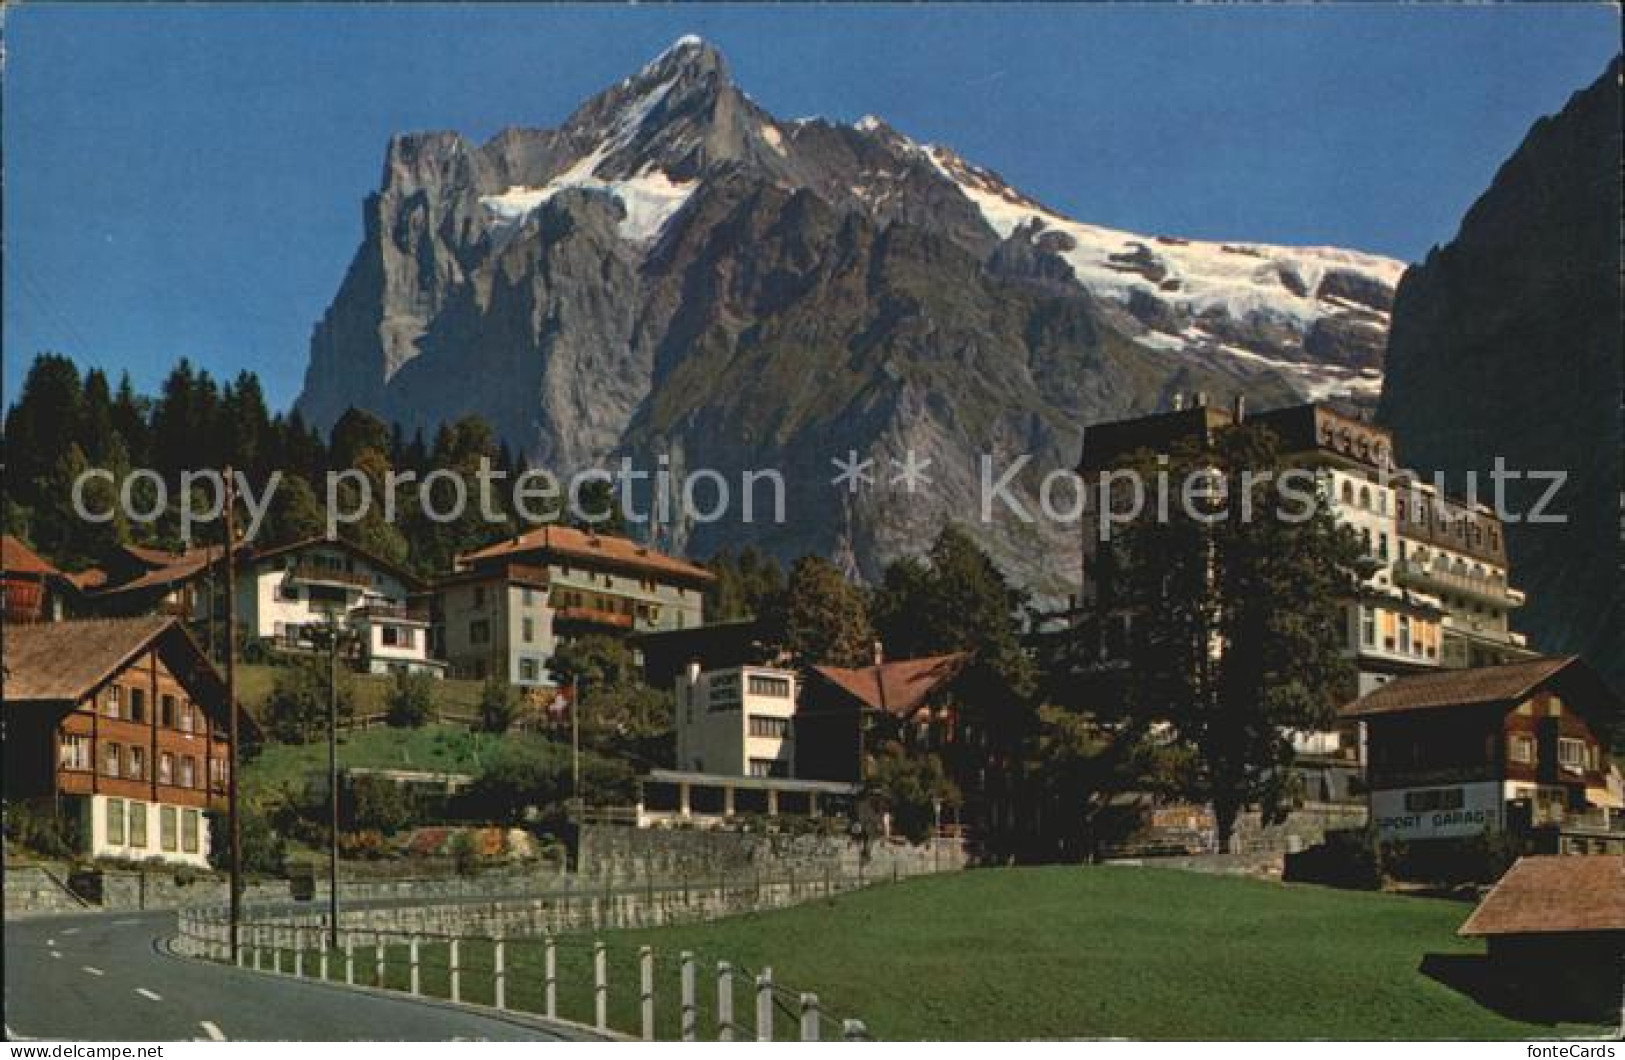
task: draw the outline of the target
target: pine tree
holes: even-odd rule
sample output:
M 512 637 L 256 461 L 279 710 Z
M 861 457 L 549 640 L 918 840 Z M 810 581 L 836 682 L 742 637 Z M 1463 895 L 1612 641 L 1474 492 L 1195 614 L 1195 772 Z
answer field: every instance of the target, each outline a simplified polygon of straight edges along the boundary
M 1172 504 L 1167 519 L 1144 518 L 1121 529 L 1111 545 L 1120 600 L 1133 614 L 1127 673 L 1127 707 L 1147 723 L 1162 721 L 1195 756 L 1193 795 L 1211 800 L 1220 841 L 1228 841 L 1240 812 L 1256 803 L 1267 821 L 1279 817 L 1292 780 L 1291 732 L 1329 728 L 1338 703 L 1353 690 L 1353 671 L 1344 656 L 1344 605 L 1358 593 L 1364 572 L 1363 549 L 1350 529 L 1338 525 L 1324 503 L 1314 504 L 1302 520 L 1301 486 L 1287 486 L 1276 440 L 1268 431 L 1247 425 L 1221 431 L 1210 448 L 1181 448 L 1169 455 L 1168 473 L 1175 484 L 1206 474 L 1213 488 L 1194 505 Z M 1149 461 L 1141 472 L 1156 474 Z

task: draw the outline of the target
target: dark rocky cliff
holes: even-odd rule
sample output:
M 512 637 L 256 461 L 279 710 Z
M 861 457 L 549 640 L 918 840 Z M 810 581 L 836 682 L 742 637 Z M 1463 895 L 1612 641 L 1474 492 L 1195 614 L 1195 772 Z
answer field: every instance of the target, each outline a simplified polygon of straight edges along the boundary
M 1568 520 L 1560 526 L 1521 524 L 1507 528 L 1514 581 L 1530 595 L 1515 621 L 1545 652 L 1584 652 L 1625 689 L 1625 585 L 1621 549 L 1622 430 L 1621 179 L 1620 63 L 1616 61 L 1595 84 L 1575 95 L 1561 113 L 1539 121 L 1464 218 L 1457 238 L 1405 273 L 1396 298 L 1379 417 L 1396 429 L 1403 463 L 1421 472 L 1443 472 L 1458 490 L 1471 470 L 1486 477 L 1498 455 L 1513 469 L 1563 469 L 1569 478 L 1552 511 Z M 1525 482 L 1509 491 L 1512 509 L 1525 512 L 1545 487 Z

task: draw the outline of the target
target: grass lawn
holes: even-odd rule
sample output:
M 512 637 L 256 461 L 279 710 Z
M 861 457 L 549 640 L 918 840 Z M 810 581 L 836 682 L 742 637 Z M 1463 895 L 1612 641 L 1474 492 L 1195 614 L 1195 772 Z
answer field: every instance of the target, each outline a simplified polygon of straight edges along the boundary
M 270 664 L 239 663 L 236 669 L 239 699 L 250 712 L 255 712 L 269 698 L 275 677 L 281 667 Z M 476 715 L 483 686 L 481 682 L 454 678 L 436 680 L 434 699 L 436 707 L 455 714 Z M 366 674 L 351 674 L 350 679 L 354 691 L 356 714 L 363 717 L 384 713 L 388 708 L 387 697 L 393 681 L 389 676 Z
M 398 729 L 385 726 L 341 733 L 338 751 L 341 766 L 453 772 L 477 772 L 482 756 L 502 742 L 516 737 L 476 733 L 455 725 L 428 725 L 418 729 Z M 243 769 L 244 788 L 247 795 L 302 785 L 313 772 L 324 775 L 327 767 L 327 746 L 325 738 L 305 745 L 269 744 Z
M 1123 1037 L 1154 1039 L 1509 1039 L 1600 1032 L 1600 1028 L 1520 1023 L 1497 1014 L 1419 971 L 1424 956 L 1481 954 L 1481 944 L 1454 936 L 1468 909 L 1459 903 L 1149 869 L 1058 867 L 988 870 L 901 882 L 800 907 L 703 924 L 603 933 L 609 948 L 611 1027 L 637 1029 L 637 947 L 650 944 L 657 954 L 660 1035 L 676 1036 L 677 954 L 690 949 L 699 958 L 700 1036 L 715 1037 L 715 964 L 727 959 L 740 971 L 735 980 L 735 1019 L 744 1029 L 753 1026 L 752 974 L 770 964 L 779 986 L 818 993 L 826 1015 L 863 1018 L 873 1035 L 886 1039 L 972 1039 Z M 590 938 L 561 938 L 558 950 L 560 1016 L 592 1022 Z M 539 1011 L 543 978 L 539 943 L 511 941 L 507 958 L 509 1005 Z M 463 999 L 490 1002 L 490 947 L 464 944 L 461 955 Z M 445 948 L 423 947 L 421 970 L 426 991 L 446 995 Z M 406 986 L 405 949 L 390 949 L 386 979 Z M 794 1036 L 794 1016 L 778 1013 L 777 1037 Z M 359 952 L 360 977 L 372 980 L 371 949 Z

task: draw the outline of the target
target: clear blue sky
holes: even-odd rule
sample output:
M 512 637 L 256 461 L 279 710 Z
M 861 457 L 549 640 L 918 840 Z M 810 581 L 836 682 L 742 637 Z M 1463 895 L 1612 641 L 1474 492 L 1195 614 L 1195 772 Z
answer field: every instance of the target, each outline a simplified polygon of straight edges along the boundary
M 8 401 L 35 351 L 51 348 L 114 370 L 124 366 L 147 389 L 183 354 L 223 376 L 254 368 L 278 407 L 291 402 L 301 382 L 310 330 L 332 296 L 360 238 L 362 197 L 377 185 L 386 138 L 399 131 L 449 127 L 481 140 L 506 125 L 553 125 L 587 95 L 631 72 L 683 33 L 698 32 L 724 50 L 743 89 L 781 118 L 820 115 L 847 122 L 872 111 L 917 139 L 946 143 L 1077 219 L 1143 231 L 1288 243 L 1342 244 L 1413 260 L 1453 234 L 1461 216 L 1535 119 L 1593 80 L 1617 48 L 1620 15 L 1614 6 L 1280 7 L 725 7 L 527 8 L 478 5 L 248 8 L 225 4 L 170 8 L 20 5 L 5 12 L 4 377 Z

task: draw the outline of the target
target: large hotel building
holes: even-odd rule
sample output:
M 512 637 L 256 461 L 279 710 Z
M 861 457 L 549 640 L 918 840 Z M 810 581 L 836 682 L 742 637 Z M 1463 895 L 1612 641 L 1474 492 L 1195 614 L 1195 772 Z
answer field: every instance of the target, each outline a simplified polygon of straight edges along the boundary
M 1509 628 L 1509 614 L 1524 603 L 1524 595 L 1510 585 L 1504 536 L 1498 517 L 1485 506 L 1463 502 L 1401 470 L 1390 431 L 1322 404 L 1304 404 L 1248 415 L 1242 403 L 1220 408 L 1198 395 L 1188 404 L 1180 400 L 1173 410 L 1086 428 L 1079 471 L 1092 497 L 1102 477 L 1146 453 L 1165 454 L 1180 444 L 1209 444 L 1218 432 L 1243 420 L 1269 429 L 1279 437 L 1286 460 L 1315 470 L 1335 518 L 1361 535 L 1373 568 L 1358 599 L 1346 602 L 1347 651 L 1358 669 L 1358 685 L 1348 697 L 1367 694 L 1397 676 L 1443 668 L 1478 667 L 1532 657 L 1523 636 Z M 1083 579 L 1077 625 L 1098 673 L 1105 676 L 1121 665 L 1118 656 L 1132 629 L 1133 613 L 1110 605 L 1109 565 L 1100 562 L 1099 512 L 1091 505 L 1082 525 Z M 1358 759 L 1353 728 L 1296 735 L 1299 752 Z

